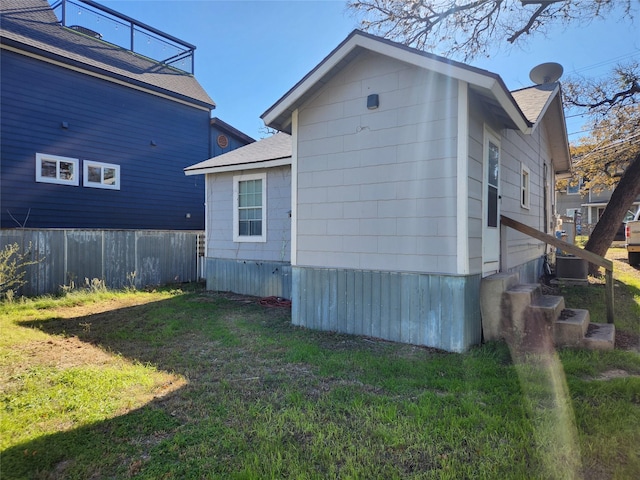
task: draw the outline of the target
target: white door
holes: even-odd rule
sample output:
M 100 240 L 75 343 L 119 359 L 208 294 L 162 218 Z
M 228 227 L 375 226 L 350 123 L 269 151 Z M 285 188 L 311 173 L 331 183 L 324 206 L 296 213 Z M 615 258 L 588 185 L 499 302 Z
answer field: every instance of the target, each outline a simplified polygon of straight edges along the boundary
M 499 187 L 500 181 L 500 142 L 496 136 L 485 130 L 484 142 L 483 165 L 483 235 L 482 239 L 483 249 L 483 276 L 487 276 L 500 271 L 499 259 L 500 251 L 500 191 Z

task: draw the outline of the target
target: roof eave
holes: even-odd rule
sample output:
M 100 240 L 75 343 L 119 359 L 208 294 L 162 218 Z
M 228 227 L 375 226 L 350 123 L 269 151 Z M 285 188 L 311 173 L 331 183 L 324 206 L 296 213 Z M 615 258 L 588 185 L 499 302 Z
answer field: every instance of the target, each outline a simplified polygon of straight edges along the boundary
M 215 117 L 210 120 L 210 125 L 215 126 L 227 131 L 230 135 L 234 136 L 248 144 L 256 142 L 256 140 L 243 132 L 239 130 L 217 117 Z
M 185 176 L 222 173 L 236 171 L 250 170 L 271 168 L 281 166 L 291 165 L 291 156 L 275 159 L 271 159 L 263 161 L 242 163 L 217 166 L 207 166 L 199 167 L 196 165 L 184 169 Z
M 171 97 L 195 105 L 193 106 L 203 107 L 211 110 L 216 108 L 215 101 L 207 102 L 169 90 L 158 87 L 148 83 L 139 81 L 101 68 L 60 55 L 8 38 L 4 36 L 0 36 L 0 43 L 9 47 L 29 53 L 82 70 L 83 70 L 126 83 Z
M 267 126 L 286 131 L 290 126 L 292 112 L 298 108 L 314 85 L 327 82 L 333 70 L 341 68 L 340 64 L 361 49 L 371 51 L 466 82 L 490 91 L 520 131 L 524 132 L 531 128 L 531 124 L 524 115 L 506 87 L 499 75 L 411 48 L 397 43 L 355 30 L 312 70 L 273 105 L 260 116 Z

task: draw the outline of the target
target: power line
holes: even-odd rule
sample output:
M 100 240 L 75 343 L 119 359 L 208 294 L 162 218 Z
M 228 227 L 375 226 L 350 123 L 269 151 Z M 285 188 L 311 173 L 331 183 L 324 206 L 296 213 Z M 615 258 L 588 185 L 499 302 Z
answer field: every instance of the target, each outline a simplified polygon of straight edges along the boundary
M 640 55 L 640 49 L 639 49 L 632 52 L 615 57 L 611 58 L 612 59 L 602 61 L 598 63 L 575 69 L 569 73 L 574 74 L 572 73 L 577 73 L 597 68 L 613 63 L 618 62 L 624 59 L 635 56 Z

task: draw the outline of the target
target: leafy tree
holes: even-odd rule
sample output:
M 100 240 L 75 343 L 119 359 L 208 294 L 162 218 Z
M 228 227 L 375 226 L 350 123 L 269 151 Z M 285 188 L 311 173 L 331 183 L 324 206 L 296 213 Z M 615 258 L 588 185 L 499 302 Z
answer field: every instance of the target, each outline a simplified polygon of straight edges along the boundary
M 597 190 L 604 188 L 614 188 L 611 198 L 585 246 L 587 250 L 602 256 L 606 253 L 624 216 L 640 193 L 640 105 L 637 100 L 640 96 L 640 66 L 637 62 L 628 65 L 616 67 L 610 77 L 600 81 L 584 80 L 569 81 L 565 85 L 565 100 L 568 105 L 586 108 L 591 120 L 592 134 L 582 139 L 572 150 L 574 157 L 574 173 L 586 180 L 583 188 Z M 590 269 L 591 273 L 597 273 L 597 268 L 592 265 Z

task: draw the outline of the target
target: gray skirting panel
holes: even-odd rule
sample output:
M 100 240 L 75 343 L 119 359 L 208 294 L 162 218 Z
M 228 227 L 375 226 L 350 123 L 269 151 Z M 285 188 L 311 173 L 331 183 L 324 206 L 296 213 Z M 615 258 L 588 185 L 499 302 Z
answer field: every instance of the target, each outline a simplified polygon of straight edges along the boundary
M 287 263 L 244 260 L 232 260 L 207 257 L 205 267 L 206 289 L 220 291 L 230 291 L 236 293 L 261 297 L 274 296 L 291 299 L 291 265 Z
M 461 352 L 481 342 L 481 320 L 479 302 L 480 275 L 462 276 L 353 270 L 293 267 L 292 298 L 292 320 L 294 324 L 314 329 L 369 336 L 411 344 L 427 346 L 454 352 Z

